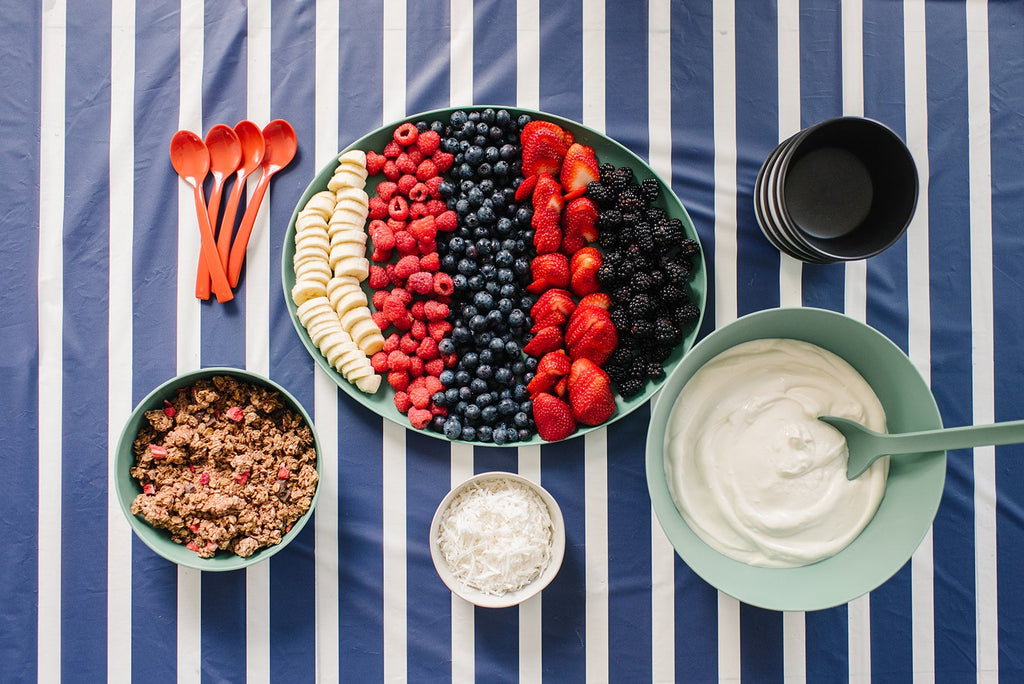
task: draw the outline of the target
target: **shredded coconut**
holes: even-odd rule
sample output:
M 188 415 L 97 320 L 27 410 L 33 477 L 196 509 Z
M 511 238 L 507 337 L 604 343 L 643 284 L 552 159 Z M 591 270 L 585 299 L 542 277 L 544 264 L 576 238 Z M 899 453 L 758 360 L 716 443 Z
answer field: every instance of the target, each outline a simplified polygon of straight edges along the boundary
M 462 583 L 488 594 L 498 596 L 521 589 L 539 576 L 547 566 L 550 558 L 553 526 L 548 508 L 536 492 L 519 482 L 505 478 L 497 478 L 475 483 L 452 499 L 440 522 L 439 529 L 439 548 L 451 572 Z

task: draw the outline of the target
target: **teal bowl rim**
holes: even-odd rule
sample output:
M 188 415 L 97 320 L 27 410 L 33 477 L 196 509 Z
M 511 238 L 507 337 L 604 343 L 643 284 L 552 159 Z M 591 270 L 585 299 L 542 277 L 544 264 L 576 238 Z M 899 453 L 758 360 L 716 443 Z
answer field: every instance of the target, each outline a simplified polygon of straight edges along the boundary
M 648 487 L 657 520 L 678 555 L 697 575 L 722 592 L 742 602 L 770 610 L 787 611 L 816 611 L 844 604 L 881 586 L 905 565 L 927 534 L 942 499 L 946 470 L 946 452 L 901 455 L 891 460 L 887 489 L 876 515 L 857 539 L 834 556 L 800 568 L 762 568 L 731 559 L 710 547 L 690 529 L 672 500 L 664 470 L 664 440 L 668 418 L 681 388 L 697 369 L 724 349 L 748 340 L 776 337 L 801 339 L 829 348 L 797 325 L 812 320 L 856 334 L 860 347 L 868 344 L 894 358 L 903 357 L 901 376 L 913 380 L 913 400 L 918 416 L 888 416 L 892 387 L 882 399 L 891 428 L 899 432 L 943 427 L 938 407 L 924 378 L 903 351 L 879 331 L 848 316 L 828 310 L 808 307 L 782 307 L 750 313 L 722 326 L 700 341 L 666 381 L 662 395 L 652 408 L 646 443 L 646 472 Z M 900 497 L 909 486 L 914 488 L 912 515 L 906 519 L 896 516 L 898 506 L 907 505 Z M 870 371 L 847 359 L 871 383 Z M 875 523 L 884 519 L 885 535 Z M 883 558 L 874 557 L 880 549 Z
M 131 514 L 131 504 L 137 494 L 142 493 L 142 488 L 128 472 L 135 459 L 130 451 L 146 411 L 163 406 L 163 400 L 173 396 L 177 388 L 190 385 L 198 380 L 221 375 L 232 376 L 253 384 L 258 384 L 278 392 L 289 406 L 303 417 L 312 432 L 317 461 L 316 469 L 321 478 L 323 452 L 313 421 L 301 403 L 283 387 L 269 378 L 255 372 L 232 367 L 208 367 L 180 374 L 162 383 L 146 395 L 134 408 L 121 431 L 114 456 L 114 485 L 120 507 L 135 535 L 148 547 L 161 557 L 178 565 L 204 571 L 231 571 L 248 567 L 268 559 L 285 548 L 301 531 L 312 516 L 323 484 L 318 482 L 310 507 L 292 526 L 279 544 L 261 548 L 247 558 L 222 552 L 210 559 L 201 558 L 183 545 L 174 542 L 167 531 L 153 527 L 142 517 Z
M 652 177 L 657 179 L 663 193 L 662 205 L 676 204 L 669 214 L 682 219 L 687 237 L 701 242 L 689 213 L 670 185 L 663 179 L 640 157 L 622 144 L 592 128 L 570 119 L 546 112 L 515 106 L 482 104 L 440 108 L 409 115 L 381 126 L 357 139 L 340 151 L 378 149 L 368 141 L 380 137 L 389 137 L 394 128 L 402 123 L 438 119 L 447 120 L 453 111 L 480 111 L 484 109 L 504 109 L 516 116 L 523 114 L 553 122 L 571 131 L 578 142 L 610 148 L 616 157 L 624 157 L 633 168 L 638 179 Z M 299 213 L 313 194 L 325 189 L 337 165 L 336 154 L 315 176 L 296 203 L 285 234 L 281 265 L 283 294 L 290 318 L 301 342 L 318 367 L 330 377 L 347 395 L 372 412 L 409 430 L 414 430 L 405 415 L 398 412 L 392 401 L 393 392 L 384 377 L 377 393 L 368 395 L 360 391 L 329 365 L 297 318 L 291 291 L 295 281 L 293 266 L 295 223 Z M 704 249 L 701 245 L 699 259 L 694 260 L 694 277 L 689 284 L 689 292 L 700 308 L 700 316 L 665 364 L 666 377 L 692 347 L 700 330 L 707 303 L 708 279 Z M 660 382 L 650 381 L 644 392 L 629 399 L 616 395 L 617 412 L 610 420 L 598 426 L 590 427 L 581 424 L 569 440 L 606 427 L 637 409 L 657 394 L 665 383 L 663 378 Z M 415 431 L 446 442 L 501 448 L 550 444 L 535 434 L 529 441 L 519 441 L 498 445 L 491 442 L 452 440 L 439 433 L 424 429 Z M 366 191 L 370 197 L 375 196 L 375 184 L 368 179 Z M 363 287 L 369 298 L 372 294 L 364 280 Z M 373 241 L 367 240 L 368 252 Z

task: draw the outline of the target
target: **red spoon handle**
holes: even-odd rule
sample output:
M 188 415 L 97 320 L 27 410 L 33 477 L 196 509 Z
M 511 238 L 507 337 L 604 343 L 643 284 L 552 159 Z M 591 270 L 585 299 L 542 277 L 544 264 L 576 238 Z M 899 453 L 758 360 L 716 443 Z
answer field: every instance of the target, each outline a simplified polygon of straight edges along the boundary
M 233 299 L 233 293 L 227 280 L 223 265 L 220 260 L 217 251 L 216 243 L 210 223 L 201 187 L 194 186 L 194 194 L 197 218 L 201 236 L 201 247 L 203 256 L 212 278 L 212 289 L 219 302 L 225 302 Z
M 265 171 L 256 187 L 252 197 L 249 202 L 240 224 L 238 231 L 234 238 L 229 257 L 227 272 L 229 282 L 232 288 L 237 285 L 249 238 L 263 198 L 269 184 L 271 173 Z
M 237 209 L 246 186 L 247 173 L 239 172 L 236 176 L 234 184 L 226 202 L 221 227 L 217 235 L 217 246 L 223 265 L 227 268 Z
M 207 209 L 212 232 L 218 236 L 217 219 L 221 197 L 224 185 L 221 178 L 212 188 L 210 200 Z M 196 296 L 201 299 L 208 299 L 210 294 L 210 272 L 206 265 L 205 259 L 201 254 L 198 262 L 196 286 Z M 226 251 L 220 255 L 222 264 L 226 263 Z

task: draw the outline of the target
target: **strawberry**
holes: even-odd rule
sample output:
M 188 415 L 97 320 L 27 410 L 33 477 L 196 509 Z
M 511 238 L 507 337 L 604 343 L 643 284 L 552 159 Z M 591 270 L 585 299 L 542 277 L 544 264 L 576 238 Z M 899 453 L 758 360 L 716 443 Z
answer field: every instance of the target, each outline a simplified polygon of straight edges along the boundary
M 524 346 L 523 352 L 531 356 L 540 357 L 549 352 L 553 351 L 562 347 L 563 343 L 563 334 L 561 328 L 557 326 L 550 326 L 537 332 L 531 341 Z
M 544 392 L 549 392 L 561 378 L 567 375 L 571 368 L 572 362 L 563 348 L 544 354 L 538 364 L 535 377 L 528 383 L 527 388 L 531 396 Z
M 574 254 L 570 263 L 571 281 L 571 290 L 576 295 L 582 297 L 601 290 L 597 278 L 597 272 L 603 261 L 600 251 L 592 247 L 585 247 Z
M 618 335 L 607 310 L 596 306 L 577 307 L 567 326 L 564 339 L 570 356 L 574 359 L 586 358 L 601 366 L 618 346 Z
M 532 200 L 534 211 L 532 219 L 532 226 L 535 230 L 534 243 L 538 255 L 558 251 L 561 242 L 562 234 L 560 226 L 560 219 L 564 205 L 564 201 L 561 195 L 561 187 L 551 174 L 545 171 L 539 174 L 533 192 Z
M 523 128 L 521 135 L 522 163 L 522 173 L 525 178 L 544 172 L 555 174 L 559 173 L 567 148 L 564 138 L 565 132 L 555 123 L 543 121 L 532 121 Z
M 539 436 L 546 441 L 558 441 L 568 437 L 576 430 L 576 421 L 568 404 L 548 393 L 540 393 L 533 401 L 533 415 Z
M 569 401 L 574 418 L 581 423 L 592 426 L 600 425 L 610 418 L 616 411 L 615 399 L 610 387 L 610 379 L 606 372 L 588 358 L 581 358 L 573 362 L 568 377 L 568 385 Z
M 538 176 L 533 174 L 532 176 L 525 178 L 516 189 L 514 198 L 516 202 L 522 202 L 531 195 L 535 186 Z
M 582 196 L 586 191 L 588 184 L 599 179 L 598 163 L 593 148 L 579 143 L 573 143 L 567 150 L 561 167 L 560 182 L 564 188 L 566 200 L 571 200 Z
M 570 270 L 569 261 L 565 255 L 556 252 L 538 255 L 531 261 L 531 270 L 534 281 L 524 288 L 529 292 L 536 294 L 544 292 L 552 288 L 564 288 L 568 286 L 570 281 Z
M 581 306 L 597 306 L 606 310 L 610 309 L 611 305 L 611 298 L 607 293 L 601 292 L 594 292 L 583 297 L 578 304 Z
M 596 205 L 587 197 L 578 197 L 567 204 L 562 214 L 561 225 L 566 238 L 573 237 L 568 241 L 573 242 L 584 241 L 588 243 L 596 241 L 598 237 L 598 231 L 596 224 L 598 213 Z
M 530 314 L 534 321 L 534 325 L 530 332 L 536 332 L 546 327 L 563 325 L 574 312 L 576 305 L 570 293 L 566 289 L 554 288 L 543 293 L 537 300 L 531 309 Z

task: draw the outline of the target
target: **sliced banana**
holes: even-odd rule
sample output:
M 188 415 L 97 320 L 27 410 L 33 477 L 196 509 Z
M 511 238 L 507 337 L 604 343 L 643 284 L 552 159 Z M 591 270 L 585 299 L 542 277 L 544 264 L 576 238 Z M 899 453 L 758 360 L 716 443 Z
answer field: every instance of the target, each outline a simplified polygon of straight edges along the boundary
M 369 198 L 363 187 L 353 186 L 346 186 L 338 189 L 335 193 L 335 208 L 340 204 L 348 202 L 360 205 L 364 207 L 368 207 Z
M 356 387 L 361 391 L 368 394 L 373 394 L 377 392 L 381 384 L 382 379 L 380 375 L 376 373 L 365 377 L 357 378 L 355 382 Z
M 336 276 L 350 276 L 358 278 L 360 281 L 364 280 L 368 277 L 369 269 L 369 260 L 364 257 L 354 256 L 349 256 L 340 259 L 332 263 L 332 267 Z
M 339 317 L 343 317 L 346 313 L 355 308 L 368 306 L 368 301 L 366 295 L 360 287 L 355 289 L 337 290 L 333 292 L 328 291 L 328 297 Z
M 325 220 L 328 219 L 333 211 L 336 200 L 335 192 L 326 190 L 315 193 L 307 202 L 303 210 L 321 215 Z
M 297 280 L 291 291 L 293 301 L 298 307 L 312 299 L 326 296 L 326 288 L 321 282 L 312 280 Z
M 341 153 L 338 157 L 339 165 L 347 162 L 356 164 L 365 168 L 366 164 L 366 155 L 364 151 L 357 149 L 352 149 Z
M 327 247 L 328 254 L 333 247 L 342 243 L 348 243 L 357 244 L 363 247 L 363 253 L 365 253 L 365 247 L 368 237 L 366 231 L 347 226 L 342 229 L 334 232 L 329 239 L 328 248 Z
M 352 164 L 343 164 L 328 181 L 328 189 L 336 193 L 339 188 L 350 187 L 356 187 L 361 188 L 365 186 L 367 174 L 365 169 Z

